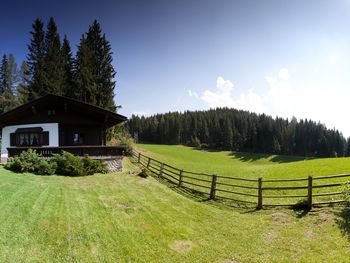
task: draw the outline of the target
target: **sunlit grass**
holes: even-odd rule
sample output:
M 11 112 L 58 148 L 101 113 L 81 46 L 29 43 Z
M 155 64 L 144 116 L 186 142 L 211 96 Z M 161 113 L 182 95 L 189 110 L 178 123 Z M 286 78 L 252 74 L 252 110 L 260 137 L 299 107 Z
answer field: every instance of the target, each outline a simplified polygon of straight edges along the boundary
M 349 240 L 349 227 L 345 216 L 340 208 L 317 209 L 307 214 L 302 211 L 284 210 L 265 210 L 259 211 L 226 207 L 211 201 L 198 201 L 187 194 L 180 194 L 150 177 L 146 179 L 136 176 L 138 169 L 126 159 L 124 163 L 125 171 L 121 173 L 83 177 L 37 176 L 30 174 L 17 174 L 7 171 L 0 167 L 0 262 L 231 262 L 289 262 L 346 262 L 350 253 Z

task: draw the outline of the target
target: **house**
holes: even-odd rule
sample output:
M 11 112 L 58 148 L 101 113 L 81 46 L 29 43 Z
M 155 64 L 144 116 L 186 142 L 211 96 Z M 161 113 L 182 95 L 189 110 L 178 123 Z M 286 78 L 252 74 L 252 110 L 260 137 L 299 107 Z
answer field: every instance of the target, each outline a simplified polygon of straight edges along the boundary
M 2 131 L 1 156 L 1 161 L 6 161 L 8 157 L 17 155 L 21 152 L 30 148 L 34 149 L 43 156 L 50 156 L 54 153 L 58 153 L 64 150 L 77 155 L 104 156 L 112 156 L 119 155 L 123 152 L 123 147 L 114 146 L 116 147 L 106 146 L 106 130 L 111 127 L 127 120 L 126 117 L 111 111 L 86 103 L 74 99 L 51 94 L 48 94 L 11 110 L 0 115 L 0 127 Z

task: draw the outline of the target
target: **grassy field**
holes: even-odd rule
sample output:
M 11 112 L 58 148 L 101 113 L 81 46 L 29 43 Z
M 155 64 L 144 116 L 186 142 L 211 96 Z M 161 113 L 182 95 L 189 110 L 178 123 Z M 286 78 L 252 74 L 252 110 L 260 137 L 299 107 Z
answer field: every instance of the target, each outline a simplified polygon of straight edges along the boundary
M 186 171 L 198 172 L 243 178 L 256 179 L 261 176 L 263 180 L 272 179 L 280 179 L 303 178 L 303 181 L 293 182 L 263 182 L 263 187 L 293 187 L 298 186 L 307 187 L 308 183 L 307 179 L 308 175 L 318 176 L 350 173 L 350 158 L 332 158 L 306 159 L 301 157 L 281 156 L 275 156 L 259 154 L 223 152 L 217 151 L 203 151 L 188 147 L 182 146 L 154 145 L 140 144 L 137 149 L 146 156 L 148 156 Z M 257 200 L 257 189 L 248 189 L 227 185 L 235 184 L 246 185 L 254 187 L 258 186 L 257 181 L 249 182 L 237 181 L 218 177 L 217 183 L 219 188 L 217 195 L 226 198 L 231 198 L 253 202 L 256 207 Z M 288 204 L 305 203 L 307 199 L 307 189 L 296 189 L 292 190 L 263 190 L 263 201 L 264 205 Z M 318 188 L 313 189 L 313 194 L 321 194 L 333 192 L 342 192 L 345 186 L 341 185 L 336 187 Z M 349 181 L 350 177 L 318 180 L 314 180 L 313 185 L 331 184 L 340 182 L 345 183 Z M 334 201 L 342 199 L 342 194 L 327 196 L 314 196 L 313 201 L 317 202 Z M 190 178 L 184 178 L 189 182 L 200 184 L 210 188 L 210 177 L 195 176 L 201 179 L 209 179 L 209 182 L 197 181 Z M 209 193 L 211 189 L 185 184 L 185 186 L 204 192 Z M 231 191 L 245 193 L 246 195 L 228 193 L 227 191 Z M 283 198 L 276 198 L 271 196 L 283 196 Z M 293 195 L 297 197 L 285 197 Z M 178 177 L 178 173 L 174 177 Z
M 143 153 L 156 159 L 175 166 L 181 168 L 191 171 L 211 173 L 223 175 L 250 178 L 257 178 L 261 176 L 265 179 L 284 178 L 299 178 L 306 177 L 311 174 L 315 176 L 322 175 L 329 175 L 346 173 L 350 173 L 350 157 L 346 158 L 330 158 L 306 159 L 302 157 L 282 156 L 272 155 L 241 153 L 234 153 L 226 151 L 214 151 L 212 152 L 197 150 L 191 147 L 181 146 L 157 145 L 145 144 L 139 144 L 138 147 Z
M 125 159 L 124 164 L 124 172 L 105 175 L 97 175 L 85 177 L 37 176 L 30 174 L 17 174 L 7 171 L 0 167 L 0 262 L 219 262 L 347 262 L 350 254 L 350 236 L 349 213 L 341 207 L 316 209 L 308 213 L 286 209 L 257 211 L 244 209 L 230 208 L 213 201 L 206 201 L 186 193 L 180 193 L 151 177 L 145 179 L 137 176 L 138 168 Z

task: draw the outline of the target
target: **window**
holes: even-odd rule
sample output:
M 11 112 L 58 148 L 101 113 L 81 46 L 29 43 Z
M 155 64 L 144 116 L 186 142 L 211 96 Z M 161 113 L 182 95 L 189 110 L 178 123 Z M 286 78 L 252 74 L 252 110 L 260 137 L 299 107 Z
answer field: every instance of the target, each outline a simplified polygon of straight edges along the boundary
M 31 128 L 18 128 L 15 132 L 10 134 L 10 146 L 25 147 L 36 146 L 49 145 L 49 132 L 47 131 L 43 131 L 42 127 L 35 127 Z
M 78 132 L 74 132 L 73 135 L 73 144 L 83 144 L 84 142 L 84 134 Z
M 40 136 L 39 133 L 18 133 L 19 143 L 20 146 L 37 146 L 41 144 L 40 140 Z

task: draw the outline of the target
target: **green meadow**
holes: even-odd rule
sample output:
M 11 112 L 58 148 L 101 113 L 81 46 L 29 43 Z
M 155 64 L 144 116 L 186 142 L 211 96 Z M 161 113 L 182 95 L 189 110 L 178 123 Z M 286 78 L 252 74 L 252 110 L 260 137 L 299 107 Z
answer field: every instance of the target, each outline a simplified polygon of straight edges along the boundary
M 208 151 L 198 150 L 191 147 L 181 146 L 158 145 L 148 144 L 139 144 L 138 149 L 146 155 L 179 168 L 191 171 L 202 172 L 230 176 L 249 178 L 255 178 L 262 177 L 265 179 L 298 178 L 305 178 L 309 175 L 319 176 L 324 175 L 333 175 L 337 174 L 350 173 L 350 157 L 344 158 L 329 158 L 307 159 L 303 157 L 283 156 L 276 155 L 256 154 L 222 151 Z
M 104 175 L 96 175 L 84 177 L 38 176 L 31 174 L 15 174 L 0 167 L 0 262 L 211 262 L 224 263 L 241 262 L 347 262 L 350 254 L 350 214 L 344 206 L 316 208 L 309 212 L 289 209 L 268 209 L 260 210 L 230 207 L 218 202 L 204 199 L 158 181 L 155 177 L 142 178 L 136 175 L 141 171 L 130 159 L 125 158 L 123 172 Z M 204 152 L 181 146 L 138 145 L 139 149 L 149 155 L 175 166 L 193 170 L 251 177 L 263 176 L 272 178 L 284 176 L 296 177 L 307 176 L 310 168 L 315 175 L 341 173 L 348 171 L 350 160 L 345 158 L 310 160 L 273 156 L 261 156 L 238 154 L 232 155 L 227 152 Z

